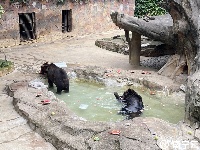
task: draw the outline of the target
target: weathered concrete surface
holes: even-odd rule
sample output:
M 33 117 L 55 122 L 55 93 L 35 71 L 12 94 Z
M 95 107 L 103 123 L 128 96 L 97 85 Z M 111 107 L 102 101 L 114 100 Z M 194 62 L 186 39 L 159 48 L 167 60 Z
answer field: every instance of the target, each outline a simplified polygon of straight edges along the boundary
M 30 13 L 35 12 L 35 19 L 36 35 L 40 42 L 42 38 L 42 40 L 48 41 L 49 40 L 54 41 L 58 39 L 62 39 L 64 37 L 78 35 L 82 35 L 102 32 L 117 28 L 112 22 L 109 16 L 111 10 L 116 10 L 121 9 L 122 12 L 128 14 L 133 15 L 134 11 L 133 7 L 135 4 L 135 2 L 131 0 L 131 1 L 124 3 L 115 0 L 111 2 L 109 1 L 99 1 L 101 0 L 90 1 L 88 4 L 86 1 L 82 2 L 74 1 L 67 1 L 62 5 L 57 6 L 55 1 L 40 1 L 34 0 L 28 1 L 28 5 L 23 5 L 15 1 L 11 3 L 9 0 L 0 1 L 0 3 L 6 11 L 2 16 L 0 23 L 0 47 L 15 46 L 20 44 L 19 18 L 18 13 Z M 62 33 L 62 10 L 69 10 L 72 9 L 72 32 Z
M 161 149 L 166 150 L 175 148 L 173 142 L 178 142 L 180 149 L 183 145 L 184 141 L 188 141 L 189 145 L 186 145 L 185 149 L 189 150 L 192 149 L 191 142 L 196 146 L 192 148 L 196 150 L 200 146 L 194 137 L 194 130 L 190 128 L 186 129 L 185 125 L 181 123 L 178 125 L 174 125 L 166 122 L 159 119 L 153 118 L 141 118 L 139 117 L 132 120 L 127 120 L 119 122 L 97 122 L 85 121 L 77 116 L 67 108 L 63 101 L 59 100 L 53 100 L 48 97 L 48 93 L 47 89 L 40 90 L 29 87 L 25 84 L 14 83 L 9 86 L 8 91 L 11 95 L 14 95 L 13 99 L 13 103 L 16 111 L 22 116 L 27 119 L 31 129 L 35 131 L 41 135 L 45 140 L 51 143 L 58 149 L 68 149 L 72 150 L 75 149 L 82 150 L 93 149 L 100 150 L 98 149 L 125 150 L 130 150 L 147 149 L 152 150 Z M 45 99 L 49 99 L 52 100 L 50 104 L 46 105 L 42 105 L 40 102 Z M 109 133 L 113 130 L 119 130 L 121 131 L 120 135 L 113 135 Z M 38 92 L 42 93 L 42 97 L 36 97 Z M 94 138 L 99 137 L 99 140 L 95 141 Z
M 8 96 L 5 92 L 2 92 L 3 86 L 2 81 L 1 79 L 0 106 L 0 113 L 1 111 L 0 120 L 0 149 L 3 150 L 35 150 L 39 149 L 44 150 L 55 150 L 55 148 L 49 143 L 44 140 L 39 134 L 32 131 L 27 123 L 27 120 L 26 120 L 15 111 L 12 103 L 13 99 L 13 98 Z

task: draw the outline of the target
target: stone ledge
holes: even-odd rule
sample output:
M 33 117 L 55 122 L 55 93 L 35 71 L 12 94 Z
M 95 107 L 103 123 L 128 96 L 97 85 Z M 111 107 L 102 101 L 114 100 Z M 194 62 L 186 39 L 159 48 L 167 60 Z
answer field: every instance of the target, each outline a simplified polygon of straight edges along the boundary
M 62 149 L 66 148 L 71 149 L 77 149 L 81 150 L 92 149 L 136 149 L 141 146 L 145 148 L 147 146 L 153 149 L 160 149 L 156 144 L 156 140 L 154 140 L 154 136 L 150 133 L 146 125 L 141 125 L 141 122 L 146 121 L 142 119 L 129 120 L 118 123 L 96 122 L 84 121 L 80 118 L 71 112 L 66 106 L 63 101 L 52 101 L 50 105 L 45 105 L 37 104 L 42 100 L 48 98 L 45 94 L 46 89 L 41 91 L 43 96 L 39 98 L 34 96 L 37 94 L 38 90 L 25 86 L 18 86 L 18 89 L 14 91 L 13 103 L 16 111 L 25 118 L 27 119 L 29 124 L 31 128 L 38 133 L 47 141 L 51 143 L 58 149 Z M 111 135 L 109 132 L 116 129 L 121 131 L 121 135 Z M 137 148 L 132 148 L 132 146 L 127 143 L 135 143 Z M 100 141 L 94 141 L 94 136 L 99 137 Z M 53 111 L 56 115 L 51 115 Z M 11 92 L 10 87 L 7 91 Z M 140 133 L 137 132 L 140 131 Z
M 128 47 L 129 47 L 127 43 L 125 42 L 123 38 L 122 38 L 117 41 L 116 41 L 111 38 L 112 39 L 100 39 L 95 41 L 95 45 L 101 48 L 111 51 L 124 54 L 127 55 L 129 54 Z
M 142 37 L 142 42 L 140 55 L 142 56 L 149 57 L 157 57 L 167 55 L 174 55 L 174 48 L 168 45 L 162 43 L 162 42 L 151 40 L 143 36 Z M 110 38 L 100 39 L 99 39 L 95 41 L 95 45 L 101 48 L 111 51 L 119 53 L 126 55 L 129 55 L 129 46 L 124 35 L 118 35 Z
M 175 82 L 167 77 L 159 75 L 156 72 L 152 71 L 132 70 L 110 69 L 103 68 L 90 66 L 84 66 L 82 67 L 75 67 L 73 71 L 78 75 L 76 76 L 80 79 L 84 79 L 88 81 L 91 81 L 101 83 L 106 85 L 109 84 L 109 80 L 110 81 L 114 82 L 112 84 L 130 85 L 132 86 L 137 85 L 142 86 L 150 90 L 162 91 L 165 90 L 169 92 L 170 93 L 176 92 L 180 90 L 180 84 L 176 82 Z
M 19 87 L 13 94 L 13 102 L 15 110 L 26 119 L 27 119 L 31 129 L 40 134 L 46 141 L 51 143 L 58 149 L 69 149 L 71 150 L 76 149 L 81 150 L 94 149 L 98 149 L 125 150 L 129 149 L 133 150 L 144 149 L 168 149 L 173 148 L 173 145 L 169 145 L 167 147 L 162 143 L 167 141 L 169 142 L 164 144 L 169 144 L 171 139 L 171 142 L 175 141 L 182 142 L 188 139 L 195 141 L 193 135 L 188 134 L 188 129 L 184 131 L 184 124 L 177 125 L 171 124 L 159 119 L 155 118 L 144 118 L 140 117 L 130 120 L 126 120 L 119 122 L 99 122 L 85 121 L 83 120 L 68 109 L 64 102 L 59 100 L 57 101 L 52 100 L 51 104 L 47 105 L 43 105 L 39 104 L 40 101 L 50 97 L 46 96 L 47 89 L 39 92 L 43 92 L 41 97 L 35 97 L 39 89 L 34 89 L 30 87 L 24 86 Z M 113 135 L 109 133 L 113 130 L 119 130 L 121 131 L 120 135 Z M 94 138 L 98 136 L 99 140 L 95 141 Z M 53 111 L 55 114 L 51 115 Z M 189 128 L 191 131 L 193 130 Z M 184 137 L 181 135 L 185 135 Z

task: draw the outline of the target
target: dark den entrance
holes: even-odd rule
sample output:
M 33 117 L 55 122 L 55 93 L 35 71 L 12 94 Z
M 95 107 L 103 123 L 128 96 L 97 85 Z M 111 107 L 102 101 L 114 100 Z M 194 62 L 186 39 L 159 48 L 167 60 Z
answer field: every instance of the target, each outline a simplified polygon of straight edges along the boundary
M 72 30 L 72 9 L 68 10 L 62 10 L 62 31 L 63 33 L 67 32 L 71 32 Z
M 36 29 L 35 16 L 35 12 L 31 12 L 33 13 L 21 13 L 17 14 L 19 15 L 19 23 L 20 37 L 20 41 L 23 41 L 36 39 Z

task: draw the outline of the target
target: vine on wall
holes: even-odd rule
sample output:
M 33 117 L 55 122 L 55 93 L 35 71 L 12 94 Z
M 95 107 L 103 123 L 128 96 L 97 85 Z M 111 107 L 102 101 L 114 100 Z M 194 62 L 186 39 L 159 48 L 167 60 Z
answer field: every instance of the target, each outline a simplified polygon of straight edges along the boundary
M 164 0 L 136 0 L 135 3 L 135 16 L 140 18 L 146 16 L 156 16 L 166 14 L 166 10 L 160 7 L 159 4 L 159 3 L 163 1 Z
M 18 2 L 24 4 L 28 4 L 29 2 L 29 0 L 10 0 L 10 3 L 14 3 Z

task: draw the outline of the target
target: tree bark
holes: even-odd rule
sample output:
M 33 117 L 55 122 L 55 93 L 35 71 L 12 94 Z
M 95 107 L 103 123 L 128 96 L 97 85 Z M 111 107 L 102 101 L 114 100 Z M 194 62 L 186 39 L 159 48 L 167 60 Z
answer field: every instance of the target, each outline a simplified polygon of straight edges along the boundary
M 115 12 L 111 14 L 111 18 L 112 20 L 119 28 L 123 28 L 124 30 L 133 31 L 150 38 L 161 41 L 167 44 L 172 45 L 174 44 L 173 38 L 171 33 L 172 31 L 173 21 L 170 15 L 156 16 L 155 15 L 154 20 L 148 20 L 148 22 L 141 18 L 139 18 L 127 15 L 121 14 L 117 13 L 119 12 Z
M 132 31 L 132 37 L 130 41 L 129 39 L 129 63 L 132 65 L 137 67 L 140 66 L 140 59 L 141 43 L 141 34 Z

